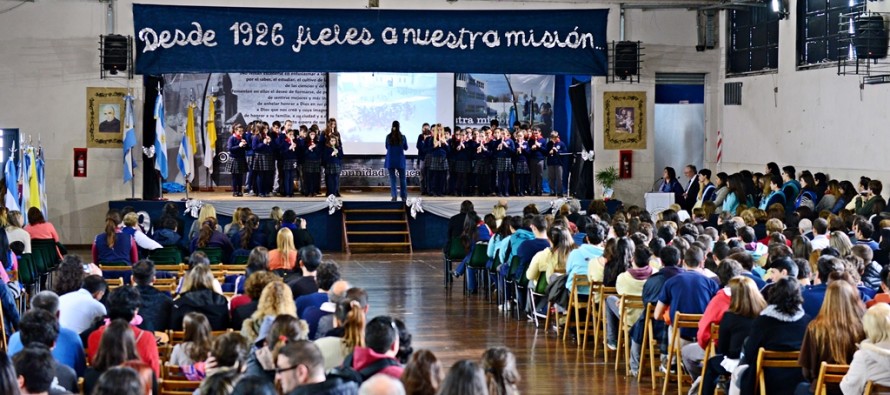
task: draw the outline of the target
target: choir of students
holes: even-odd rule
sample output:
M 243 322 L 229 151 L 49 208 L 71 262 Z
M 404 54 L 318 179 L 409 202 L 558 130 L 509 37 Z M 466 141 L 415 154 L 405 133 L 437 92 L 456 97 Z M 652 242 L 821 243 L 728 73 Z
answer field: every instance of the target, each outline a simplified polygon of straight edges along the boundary
M 546 164 L 551 196 L 563 195 L 566 191 L 562 187 L 562 155 L 567 152 L 566 144 L 560 141 L 558 132 L 553 132 L 548 136 L 542 136 L 540 128 L 517 123 L 513 125 L 513 131 L 499 127 L 498 120 L 492 120 L 490 125 L 480 129 L 470 128 L 452 130 L 439 124 L 434 125 L 424 124 L 423 129 L 417 140 L 418 157 L 421 164 L 421 187 L 423 195 L 440 196 L 488 196 L 493 194 L 504 197 L 515 196 L 541 196 L 543 191 L 542 185 L 544 169 Z
M 325 194 L 339 196 L 339 185 L 341 162 L 344 155 L 335 119 L 331 117 L 328 121 L 328 126 L 324 131 L 320 131 L 318 125 L 313 124 L 309 127 L 302 125 L 296 130 L 292 121 L 288 120 L 283 123 L 276 121 L 270 126 L 267 122 L 256 120 L 247 125 L 235 124 L 227 144 L 230 159 L 226 164 L 226 168 L 232 175 L 233 196 L 243 196 L 245 187 L 248 194 L 261 197 L 270 197 L 274 192 L 280 196 L 293 197 L 297 193 L 307 196 L 316 196 L 321 194 L 321 175 L 324 168 L 327 189 Z M 300 187 L 298 191 L 293 190 L 295 181 L 299 181 Z M 273 191 L 276 180 L 279 187 Z

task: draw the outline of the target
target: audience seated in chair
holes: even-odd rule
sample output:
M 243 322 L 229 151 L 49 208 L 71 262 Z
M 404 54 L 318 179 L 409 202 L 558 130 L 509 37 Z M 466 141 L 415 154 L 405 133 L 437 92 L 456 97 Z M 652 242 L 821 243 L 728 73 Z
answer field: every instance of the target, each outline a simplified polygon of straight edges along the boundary
M 211 248 L 218 248 L 222 250 L 222 263 L 227 263 L 231 262 L 232 255 L 235 250 L 230 240 L 220 231 L 215 217 L 210 217 L 201 223 L 200 229 L 197 235 L 191 239 L 190 246 L 190 252 L 193 253 L 198 249 Z
M 132 235 L 122 232 L 119 226 L 122 222 L 119 211 L 114 210 L 109 210 L 106 219 L 105 231 L 96 236 L 92 245 L 92 262 L 104 265 L 122 265 L 126 266 L 131 265 L 138 260 L 138 252 L 136 242 Z
M 231 325 L 233 329 L 240 331 L 244 320 L 250 318 L 257 309 L 264 288 L 270 283 L 277 281 L 282 281 L 280 277 L 273 273 L 268 271 L 256 271 L 248 277 L 245 287 L 245 294 L 237 296 L 231 300 Z
M 291 230 L 287 228 L 283 228 L 278 231 L 277 238 L 276 249 L 269 251 L 269 269 L 275 271 L 279 271 L 283 273 L 291 272 L 296 268 L 298 251 L 294 244 L 293 234 Z
M 192 312 L 185 315 L 182 325 L 184 331 L 183 342 L 174 345 L 168 361 L 167 360 L 166 365 L 183 367 L 200 363 L 205 361 L 211 348 L 212 340 L 212 329 L 207 319 L 202 313 Z M 203 366 L 196 369 L 203 372 Z
M 160 373 L 158 348 L 153 333 L 140 329 L 136 326 L 141 318 L 137 318 L 138 309 L 141 304 L 141 298 L 138 290 L 132 287 L 120 287 L 112 292 L 108 298 L 108 314 L 106 322 L 89 335 L 87 345 L 89 360 L 96 364 L 96 356 L 100 347 L 100 341 L 110 322 L 117 320 L 122 320 L 129 323 L 140 359 L 147 364 L 155 371 L 156 375 Z
M 234 386 L 246 367 L 246 359 L 250 349 L 248 340 L 238 333 L 226 333 L 216 338 L 213 343 L 209 358 L 214 360 L 212 368 L 208 367 L 207 376 L 202 382 L 196 393 L 203 394 L 214 394 L 227 395 L 231 393 Z
M 59 325 L 55 316 L 46 310 L 39 309 L 35 309 L 28 312 L 22 317 L 21 324 L 20 339 L 26 350 L 32 347 L 39 347 L 51 351 L 55 346 L 57 342 L 59 331 Z M 65 391 L 73 393 L 77 393 L 77 374 L 74 369 L 60 362 L 53 357 L 52 362 L 52 371 L 54 375 L 53 386 L 52 392 Z M 15 355 L 25 352 L 23 351 Z
M 213 330 L 223 330 L 229 327 L 229 321 L 228 300 L 221 294 L 214 290 L 214 278 L 208 265 L 202 264 L 197 264 L 187 273 L 179 297 L 173 301 L 170 325 L 172 330 L 182 330 L 182 320 L 188 312 L 199 312 L 207 316 Z
M 397 380 L 402 376 L 403 367 L 396 358 L 399 350 L 399 334 L 394 319 L 387 316 L 378 316 L 368 322 L 365 327 L 364 336 L 365 346 L 356 346 L 353 352 L 344 359 L 342 366 L 351 367 L 356 371 L 361 372 L 364 380 L 378 373 L 387 375 Z M 390 363 L 381 363 L 378 367 L 377 361 L 385 360 Z M 364 369 L 375 365 L 376 369 Z
M 281 229 L 287 228 L 291 231 L 293 238 L 294 245 L 297 250 L 310 245 L 314 245 L 314 239 L 307 229 L 307 221 L 303 218 L 298 218 L 293 210 L 288 210 L 284 211 L 281 221 Z
M 56 361 L 73 369 L 78 377 L 82 376 L 86 367 L 86 362 L 83 344 L 78 333 L 66 327 L 59 325 L 58 334 L 55 341 L 55 345 L 51 347 L 53 356 Z M 54 292 L 48 291 L 41 291 L 31 298 L 31 311 L 45 311 L 52 315 L 57 323 L 60 312 L 59 311 L 59 298 Z M 23 349 L 22 330 L 12 335 L 9 339 L 8 350 L 10 355 L 14 355 Z
M 78 255 L 69 254 L 64 258 L 56 275 L 55 290 L 59 297 L 59 321 L 61 326 L 69 329 L 79 334 L 89 329 L 95 319 L 106 315 L 106 307 L 100 302 L 106 291 L 105 280 L 100 276 L 94 275 L 86 276 L 83 262 Z
M 281 315 L 287 315 L 297 318 L 296 308 L 290 288 L 280 280 L 268 283 L 263 290 L 259 299 L 257 310 L 247 319 L 242 323 L 241 334 L 249 340 L 256 339 L 261 332 L 261 328 L 267 320 L 271 320 Z M 306 330 L 308 334 L 308 326 Z
M 886 369 L 890 361 L 890 306 L 885 303 L 880 303 L 868 309 L 863 319 L 863 327 L 866 337 L 859 345 L 859 350 L 855 351 L 848 371 L 840 385 L 844 395 L 862 394 L 868 380 L 886 386 L 890 386 L 890 370 Z
M 325 377 L 324 358 L 316 345 L 306 340 L 298 340 L 289 343 L 280 350 L 275 361 L 276 379 L 280 382 L 282 390 L 286 395 L 308 395 L 312 394 L 327 395 L 354 394 L 358 393 L 358 387 L 354 381 L 344 381 L 338 377 Z
M 12 359 L 18 384 L 16 389 L 10 394 L 20 393 L 30 395 L 49 394 L 51 391 L 65 393 L 65 389 L 52 386 L 56 379 L 53 368 L 54 361 L 51 352 L 44 346 L 36 344 L 33 346 L 27 347 L 15 356 Z
M 142 299 L 142 304 L 139 311 L 142 321 L 139 327 L 150 332 L 167 330 L 170 326 L 169 322 L 173 301 L 169 293 L 160 291 L 155 288 L 154 284 L 156 273 L 154 263 L 150 260 L 145 259 L 136 263 L 133 267 L 131 282 L 139 292 Z
M 275 362 L 282 348 L 293 342 L 307 340 L 308 328 L 304 321 L 290 315 L 280 315 L 276 317 L 268 317 L 264 328 L 265 332 L 260 334 L 253 342 L 255 348 L 247 357 L 245 375 L 261 377 L 273 383 L 275 379 Z
M 365 329 L 366 315 L 369 307 L 367 294 L 362 288 L 352 288 L 347 291 L 345 298 L 336 304 L 336 309 L 333 315 L 333 328 L 315 342 L 321 351 L 325 361 L 325 370 L 341 365 L 345 357 L 351 353 L 357 347 L 365 345 Z
M 322 253 L 316 246 L 307 246 L 299 249 L 299 261 L 300 271 L 286 277 L 285 281 L 290 287 L 295 298 L 300 296 L 314 293 L 318 291 L 318 285 L 315 278 L 317 270 L 322 260 Z
M 154 393 L 157 393 L 158 359 L 157 347 L 151 333 L 142 331 L 127 323 L 126 319 L 114 318 L 107 326 L 103 326 L 101 332 L 97 331 L 90 339 L 91 366 L 86 370 L 84 377 L 84 393 L 90 393 L 101 375 L 109 369 L 120 366 L 130 361 L 141 361 L 150 367 L 154 373 L 152 378 Z M 121 290 L 130 288 L 121 286 Z M 146 347 L 150 344 L 153 348 Z M 122 294 L 117 296 L 126 296 Z
M 334 262 L 325 262 L 320 264 L 317 270 L 316 279 L 318 286 L 318 291 L 314 293 L 303 295 L 296 298 L 297 315 L 302 318 L 307 308 L 312 307 L 319 308 L 324 303 L 328 301 L 328 294 L 334 283 L 340 280 L 340 276 L 339 265 Z
M 328 301 L 316 308 L 311 306 L 307 308 L 301 316 L 302 319 L 306 320 L 310 329 L 309 340 L 315 340 L 321 337 L 333 328 L 333 315 L 336 309 L 336 305 L 346 298 L 347 291 L 351 288 L 349 283 L 343 279 L 334 283 L 328 293 Z

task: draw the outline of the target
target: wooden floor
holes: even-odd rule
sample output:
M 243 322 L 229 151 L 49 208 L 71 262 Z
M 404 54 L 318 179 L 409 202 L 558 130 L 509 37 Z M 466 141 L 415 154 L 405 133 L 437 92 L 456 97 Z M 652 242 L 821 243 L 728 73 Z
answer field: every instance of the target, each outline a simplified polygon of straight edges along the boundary
M 507 346 L 515 352 L 522 379 L 519 387 L 522 394 L 566 394 L 581 393 L 604 394 L 653 394 L 651 383 L 646 377 L 639 386 L 634 378 L 624 377 L 623 366 L 617 374 L 612 363 L 604 365 L 602 355 L 594 356 L 589 341 L 587 351 L 580 351 L 573 339 L 564 344 L 552 331 L 548 333 L 542 328 L 536 329 L 532 322 L 518 321 L 499 312 L 495 304 L 490 304 L 481 296 L 464 297 L 460 280 L 451 291 L 444 288 L 442 255 L 438 252 L 424 252 L 412 254 L 385 254 L 365 255 L 325 254 L 325 260 L 332 260 L 340 264 L 342 276 L 354 286 L 365 288 L 368 292 L 370 306 L 369 317 L 385 314 L 402 318 L 413 333 L 413 349 L 428 349 L 433 351 L 447 369 L 457 360 L 470 359 L 478 361 L 486 347 Z M 658 387 L 660 393 L 662 384 L 659 380 Z

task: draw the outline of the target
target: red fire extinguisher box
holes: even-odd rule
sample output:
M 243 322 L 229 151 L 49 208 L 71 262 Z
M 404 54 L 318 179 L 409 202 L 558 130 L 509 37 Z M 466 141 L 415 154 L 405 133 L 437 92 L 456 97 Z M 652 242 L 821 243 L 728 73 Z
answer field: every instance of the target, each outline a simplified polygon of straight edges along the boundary
M 632 178 L 632 165 L 633 161 L 632 156 L 633 151 L 629 150 L 623 150 L 619 152 L 619 172 L 620 178 Z

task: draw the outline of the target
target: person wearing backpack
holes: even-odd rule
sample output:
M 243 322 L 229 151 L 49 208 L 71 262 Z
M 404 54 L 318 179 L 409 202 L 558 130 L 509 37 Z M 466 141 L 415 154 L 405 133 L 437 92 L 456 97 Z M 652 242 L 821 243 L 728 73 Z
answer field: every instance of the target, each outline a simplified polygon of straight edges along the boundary
M 359 392 L 357 382 L 345 381 L 338 377 L 326 377 L 324 370 L 324 359 L 318 347 L 310 341 L 304 340 L 298 340 L 288 344 L 280 350 L 276 361 L 275 380 L 280 382 L 284 395 L 301 395 L 305 394 L 322 395 L 355 395 Z
M 404 369 L 396 358 L 399 348 L 399 333 L 394 320 L 387 316 L 378 316 L 367 323 L 365 330 L 365 346 L 356 346 L 353 353 L 347 356 L 340 367 L 332 370 L 331 375 L 355 382 L 359 384 L 378 373 L 387 375 L 399 380 Z

